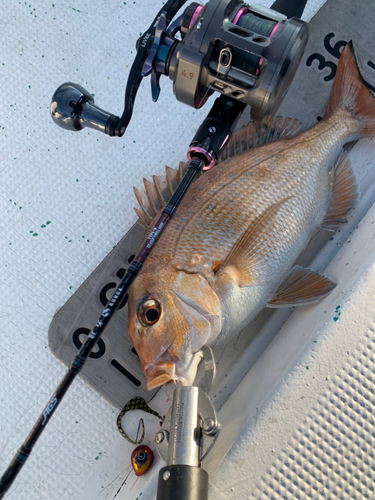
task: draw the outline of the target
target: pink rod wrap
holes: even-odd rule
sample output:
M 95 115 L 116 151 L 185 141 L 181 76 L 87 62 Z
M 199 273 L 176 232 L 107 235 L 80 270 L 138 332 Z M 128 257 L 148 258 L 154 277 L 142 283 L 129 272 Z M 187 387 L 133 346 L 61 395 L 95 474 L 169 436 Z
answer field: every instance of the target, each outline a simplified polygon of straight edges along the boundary
M 187 152 L 187 157 L 189 161 L 193 158 L 192 152 L 193 153 L 199 153 L 205 157 L 205 163 L 207 163 L 203 168 L 204 171 L 208 170 L 214 166 L 215 162 L 215 161 L 212 155 L 202 148 L 193 146 L 194 147 L 189 148 Z

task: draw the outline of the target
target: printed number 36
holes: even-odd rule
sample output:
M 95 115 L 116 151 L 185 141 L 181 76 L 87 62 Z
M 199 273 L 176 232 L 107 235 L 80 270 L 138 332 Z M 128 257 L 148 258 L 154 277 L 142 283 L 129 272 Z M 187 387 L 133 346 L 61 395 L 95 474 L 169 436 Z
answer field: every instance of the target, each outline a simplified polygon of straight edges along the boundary
M 334 79 L 336 72 L 337 68 L 337 64 L 330 61 L 326 61 L 323 55 L 318 53 L 314 53 L 310 55 L 306 62 L 306 66 L 312 66 L 313 61 L 316 60 L 319 62 L 318 69 L 322 70 L 326 68 L 330 68 L 330 73 L 324 77 L 324 81 L 329 81 Z M 335 34 L 331 32 L 324 37 L 324 46 L 328 53 L 339 60 L 342 48 L 348 43 L 342 40 L 337 42 L 334 46 L 329 45 L 331 40 L 335 35 Z

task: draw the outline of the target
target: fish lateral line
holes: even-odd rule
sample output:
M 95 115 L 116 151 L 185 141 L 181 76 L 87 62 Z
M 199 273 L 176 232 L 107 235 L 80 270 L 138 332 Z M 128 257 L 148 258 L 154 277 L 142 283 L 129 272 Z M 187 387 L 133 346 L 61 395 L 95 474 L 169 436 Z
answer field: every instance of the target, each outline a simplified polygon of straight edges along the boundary
M 335 289 L 336 284 L 328 278 L 312 270 L 294 266 L 311 239 L 323 224 L 332 226 L 342 221 L 347 210 L 357 199 L 355 176 L 349 162 L 344 159 L 339 167 L 335 161 L 345 142 L 375 134 L 375 100 L 361 82 L 350 45 L 343 49 L 340 59 L 327 113 L 321 121 L 291 139 L 284 137 L 274 144 L 263 144 L 254 152 L 250 151 L 252 136 L 246 141 L 246 132 L 237 136 L 228 153 L 239 152 L 239 155 L 231 155 L 229 164 L 222 163 L 199 182 L 202 186 L 189 194 L 169 227 L 146 263 L 129 293 L 128 332 L 134 343 L 137 327 L 146 333 L 136 346 L 141 360 L 150 361 L 164 345 L 172 343 L 169 354 L 180 363 L 172 367 L 154 363 L 145 374 L 151 388 L 164 383 L 169 379 L 192 380 L 196 368 L 194 355 L 204 343 L 208 345 L 225 345 L 257 316 L 264 307 L 287 307 L 312 303 L 323 298 Z M 158 322 L 143 328 L 138 320 L 137 302 L 144 293 L 153 293 L 165 304 L 165 313 Z M 200 318 L 193 304 L 209 308 L 208 323 Z M 166 267 L 160 259 L 161 254 L 170 256 L 171 261 Z M 176 272 L 177 264 L 185 272 Z M 276 168 L 271 164 L 280 158 Z M 210 204 L 218 207 L 213 213 Z M 171 290 L 180 293 L 175 298 Z M 187 267 L 192 275 L 185 274 Z M 254 174 L 247 177 L 246 171 Z M 188 210 L 193 213 L 186 217 Z

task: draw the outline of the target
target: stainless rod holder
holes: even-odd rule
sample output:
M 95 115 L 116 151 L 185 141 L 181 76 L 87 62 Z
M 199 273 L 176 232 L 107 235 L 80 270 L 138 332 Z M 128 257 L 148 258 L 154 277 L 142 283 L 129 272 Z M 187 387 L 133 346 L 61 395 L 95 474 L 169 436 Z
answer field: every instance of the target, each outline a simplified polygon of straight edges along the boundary
M 198 409 L 199 401 L 199 391 L 198 387 L 176 387 L 173 396 L 173 405 L 174 411 L 172 415 L 169 440 L 167 464 L 172 465 L 178 464 L 198 467 L 199 463 L 199 450 L 200 430 Z

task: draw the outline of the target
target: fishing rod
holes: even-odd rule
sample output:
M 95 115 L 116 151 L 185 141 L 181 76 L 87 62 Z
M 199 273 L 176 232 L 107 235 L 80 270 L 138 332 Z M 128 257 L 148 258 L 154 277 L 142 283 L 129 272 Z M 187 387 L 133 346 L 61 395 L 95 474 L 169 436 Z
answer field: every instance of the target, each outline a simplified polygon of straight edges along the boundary
M 171 200 L 164 209 L 156 224 L 152 228 L 140 250 L 128 269 L 124 277 L 107 306 L 103 311 L 99 319 L 78 354 L 73 361 L 67 372 L 36 422 L 32 430 L 20 448 L 1 478 L 0 483 L 0 499 L 2 499 L 25 463 L 37 441 L 75 378 L 81 371 L 91 351 L 98 340 L 141 269 L 144 262 L 157 240 L 162 230 L 170 219 L 191 183 L 204 166 L 204 162 L 198 158 L 192 158 L 189 162 L 187 172 Z
M 169 0 L 160 11 L 149 28 L 137 43 L 137 54 L 130 72 L 125 94 L 125 107 L 121 118 L 106 112 L 95 105 L 92 96 L 78 84 L 66 83 L 59 87 L 53 95 L 50 109 L 53 120 L 65 129 L 77 131 L 90 127 L 112 136 L 123 136 L 131 118 L 136 93 L 144 76 L 151 75 L 152 100 L 157 100 L 160 91 L 159 80 L 162 73 L 172 78 L 177 99 L 197 108 L 201 107 L 215 90 L 220 93 L 207 117 L 199 128 L 188 150 L 188 169 L 180 184 L 154 224 L 111 299 L 26 439 L 0 479 L 0 500 L 5 495 L 25 463 L 37 441 L 75 378 L 81 371 L 89 355 L 137 276 L 149 254 L 192 183 L 199 173 L 212 167 L 231 135 L 242 112 L 248 103 L 252 105 L 252 117 L 261 120 L 268 119 L 275 112 L 291 82 L 303 53 L 308 34 L 306 24 L 295 18 L 289 19 L 281 13 L 283 0 L 276 0 L 279 12 L 258 6 L 248 6 L 237 0 L 212 0 L 203 6 L 193 2 L 175 22 L 170 22 L 186 1 Z M 196 401 L 197 392 L 176 391 L 178 401 L 185 398 Z M 209 417 L 203 430 L 207 436 L 215 436 L 217 429 L 216 419 L 213 432 Z M 174 489 L 160 487 L 160 498 L 172 498 Z M 301 1 L 294 15 L 301 16 L 306 1 Z M 207 498 L 208 478 L 205 474 L 204 479 L 203 498 Z M 184 469 L 190 478 L 186 484 L 194 484 L 197 476 Z M 158 482 L 170 477 L 168 469 Z M 174 37 L 178 31 L 181 35 L 182 41 Z M 172 461 L 166 467 L 179 465 Z M 197 61 L 197 53 L 204 55 Z M 220 43 L 209 44 L 214 39 Z M 195 462 L 199 469 L 201 461 Z
M 198 174 L 203 170 L 211 167 L 218 156 L 221 144 L 225 143 L 230 136 L 245 105 L 241 103 L 237 103 L 221 95 L 215 102 L 208 116 L 199 129 L 192 142 L 189 151 L 190 158 L 187 171 L 181 182 L 170 200 L 162 211 L 157 221 L 149 231 L 145 240 L 129 267 L 120 284 L 78 353 L 67 372 L 36 422 L 32 430 L 20 448 L 0 480 L 0 499 L 2 499 L 25 463 L 37 441 L 75 378 L 81 371 L 90 353 L 127 293 L 130 287 L 169 220 L 173 215 L 189 187 Z M 214 140 L 205 135 L 207 128 L 216 128 Z

